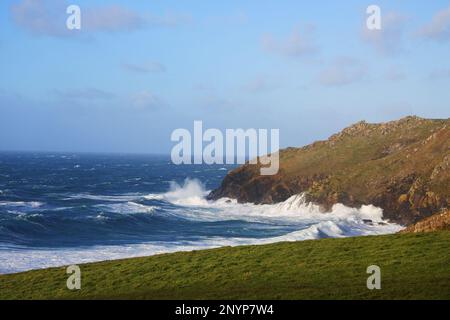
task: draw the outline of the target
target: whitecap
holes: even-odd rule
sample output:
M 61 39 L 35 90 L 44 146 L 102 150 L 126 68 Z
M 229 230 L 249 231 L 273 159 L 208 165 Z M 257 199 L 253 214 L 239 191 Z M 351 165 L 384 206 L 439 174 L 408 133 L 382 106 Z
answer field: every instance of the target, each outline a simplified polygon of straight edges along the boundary
M 330 211 L 324 213 L 318 205 L 306 202 L 304 194 L 294 195 L 282 203 L 258 205 L 247 203 L 242 204 L 233 199 L 223 198 L 216 201 L 208 201 L 205 197 L 209 193 L 201 182 L 195 179 L 186 179 L 182 185 L 172 182 L 169 192 L 161 194 L 150 194 L 143 197 L 148 200 L 162 200 L 181 207 L 172 210 L 173 214 L 185 219 L 189 219 L 197 221 L 223 221 L 238 220 L 250 222 L 301 225 L 309 225 L 314 224 L 331 222 L 342 227 L 342 235 L 363 235 L 368 234 L 391 233 L 400 230 L 401 226 L 383 220 L 383 209 L 370 205 L 364 205 L 359 208 L 348 207 L 342 204 L 335 204 Z M 371 226 L 364 222 L 369 220 L 374 223 Z M 352 233 L 352 228 L 360 230 Z M 331 232 L 328 236 L 334 236 Z M 321 234 L 328 234 L 326 231 Z M 340 235 L 336 231 L 336 236 Z
M 205 191 L 203 184 L 199 180 L 195 179 L 186 179 L 182 185 L 179 184 L 173 181 L 170 181 L 170 190 L 163 194 L 151 194 L 144 196 L 145 199 L 150 200 L 164 200 L 171 203 L 176 205 L 189 206 L 207 206 L 208 202 L 205 198 L 209 191 Z
M 122 203 L 118 203 L 106 205 L 97 205 L 96 207 L 100 208 L 106 211 L 115 213 L 124 214 L 148 213 L 152 213 L 158 208 L 157 206 L 153 206 L 145 205 L 129 201 L 130 202 Z
M 24 202 L 26 201 L 0 201 L 0 206 L 17 207 L 37 208 L 41 207 L 44 203 L 36 201 Z
M 261 239 L 236 237 L 237 238 L 211 237 L 205 237 L 195 241 L 150 242 L 146 243 L 115 246 L 106 246 L 106 245 L 83 248 L 45 249 L 13 249 L 1 250 L 0 244 L 0 273 L 11 273 L 24 271 L 32 269 L 37 269 L 67 265 L 145 256 L 166 253 L 207 249 L 228 246 L 253 245 L 260 245 L 279 242 L 287 242 L 321 238 L 325 236 L 332 237 L 345 237 L 345 228 L 337 223 L 329 221 L 325 221 L 304 229 L 288 233 L 281 236 Z M 365 227 L 361 226 L 367 232 L 361 232 L 361 235 L 375 234 L 369 230 L 369 228 L 366 224 Z M 391 225 L 389 232 L 395 232 L 399 229 Z M 105 219 L 100 214 L 97 219 Z
M 152 213 L 159 208 L 135 202 L 140 199 L 165 201 L 176 206 L 162 213 L 196 221 L 228 221 L 232 220 L 259 223 L 263 223 L 267 226 L 289 226 L 290 231 L 278 236 L 262 238 L 231 237 L 205 237 L 192 241 L 182 241 L 152 242 L 114 246 L 96 246 L 80 248 L 52 249 L 40 249 L 2 250 L 0 244 L 0 273 L 16 272 L 32 269 L 98 261 L 126 258 L 179 251 L 187 251 L 226 246 L 249 245 L 257 245 L 285 241 L 297 241 L 330 237 L 337 238 L 395 233 L 403 228 L 399 225 L 383 220 L 383 210 L 372 205 L 353 208 L 338 204 L 334 205 L 330 211 L 325 213 L 317 205 L 306 202 L 304 195 L 295 195 L 283 202 L 275 204 L 257 205 L 249 203 L 242 204 L 232 199 L 223 198 L 216 201 L 205 200 L 208 192 L 199 180 L 186 179 L 182 185 L 171 181 L 169 190 L 165 193 L 148 195 L 130 194 L 111 196 L 84 194 L 72 195 L 71 197 L 108 201 L 112 202 L 96 206 L 103 210 L 121 214 Z M 106 214 L 100 213 L 95 218 L 101 220 L 107 220 Z M 367 219 L 374 223 L 368 224 Z

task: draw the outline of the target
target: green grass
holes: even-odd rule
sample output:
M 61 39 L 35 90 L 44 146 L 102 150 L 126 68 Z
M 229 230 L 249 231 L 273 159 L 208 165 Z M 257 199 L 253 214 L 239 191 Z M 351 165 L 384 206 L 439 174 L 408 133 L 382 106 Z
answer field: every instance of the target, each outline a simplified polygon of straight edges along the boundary
M 230 247 L 201 251 L 178 253 L 81 265 L 82 277 L 82 288 L 78 291 L 69 291 L 66 287 L 67 276 L 64 268 L 54 268 L 0 276 L 0 299 L 7 299 L 450 299 L 450 231 L 425 234 L 408 234 L 308 241 L 257 246 Z M 380 266 L 382 275 L 382 290 L 368 290 L 366 286 L 366 267 L 374 264 Z

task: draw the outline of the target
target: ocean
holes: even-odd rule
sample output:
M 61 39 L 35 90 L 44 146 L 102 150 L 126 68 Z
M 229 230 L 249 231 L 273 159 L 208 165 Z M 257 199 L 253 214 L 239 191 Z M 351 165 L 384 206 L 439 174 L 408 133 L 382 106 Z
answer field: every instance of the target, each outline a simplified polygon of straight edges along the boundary
M 224 246 L 259 244 L 287 241 L 395 233 L 400 230 L 401 226 L 383 220 L 382 210 L 371 205 L 358 208 L 335 205 L 330 213 L 322 213 L 317 206 L 305 202 L 302 195 L 294 196 L 282 203 L 269 205 L 239 204 L 230 198 L 211 201 L 205 199 L 209 191 L 219 186 L 224 176 L 235 166 L 227 165 L 173 165 L 169 156 L 143 155 L 1 152 L 0 157 L 0 273 L 12 273 L 34 269 L 179 251 L 196 250 Z

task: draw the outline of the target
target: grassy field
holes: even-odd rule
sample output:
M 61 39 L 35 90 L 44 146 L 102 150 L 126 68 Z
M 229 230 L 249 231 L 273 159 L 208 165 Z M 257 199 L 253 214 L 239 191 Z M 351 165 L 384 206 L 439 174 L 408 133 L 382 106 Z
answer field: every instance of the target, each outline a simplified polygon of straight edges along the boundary
M 257 246 L 230 247 L 201 251 L 169 254 L 81 265 L 82 278 L 82 289 L 77 291 L 69 291 L 66 287 L 67 276 L 63 267 L 0 276 L 0 299 L 7 299 L 450 299 L 450 231 L 425 234 L 409 234 L 308 241 Z M 366 267 L 374 264 L 381 267 L 382 290 L 368 290 L 366 286 Z

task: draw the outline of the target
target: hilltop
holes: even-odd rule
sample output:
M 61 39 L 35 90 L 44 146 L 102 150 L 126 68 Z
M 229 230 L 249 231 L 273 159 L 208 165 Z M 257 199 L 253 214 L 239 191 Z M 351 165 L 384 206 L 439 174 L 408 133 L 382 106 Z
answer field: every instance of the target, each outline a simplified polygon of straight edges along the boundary
M 260 176 L 258 165 L 246 164 L 230 172 L 224 179 L 220 187 L 209 194 L 210 200 L 225 197 L 233 198 L 241 202 L 250 202 L 260 204 L 281 202 L 296 194 L 304 193 L 308 201 L 319 204 L 326 211 L 339 202 L 353 207 L 370 204 L 383 208 L 385 218 L 395 222 L 408 225 L 447 209 L 450 203 L 450 119 L 425 119 L 414 116 L 410 116 L 396 121 L 374 124 L 361 121 L 332 136 L 327 141 L 319 141 L 301 148 L 288 148 L 280 151 L 280 170 L 276 176 Z

